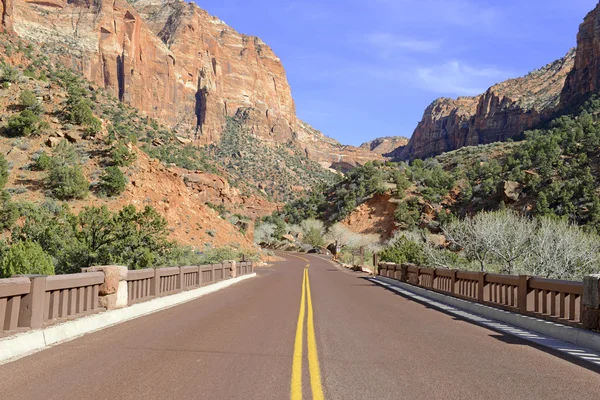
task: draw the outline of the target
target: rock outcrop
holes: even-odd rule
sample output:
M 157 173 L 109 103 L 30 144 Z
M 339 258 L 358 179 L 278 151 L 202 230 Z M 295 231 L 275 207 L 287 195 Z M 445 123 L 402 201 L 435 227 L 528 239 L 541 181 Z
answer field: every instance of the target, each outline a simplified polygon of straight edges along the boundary
M 575 59 L 574 66 L 567 78 L 561 96 L 561 107 L 566 108 L 576 103 L 590 93 L 594 93 L 600 91 L 600 2 L 585 18 L 583 23 L 580 25 L 577 37 L 577 53 Z
M 363 143 L 359 147 L 365 150 L 374 152 L 378 154 L 385 155 L 407 145 L 410 139 L 404 137 L 398 136 L 393 136 L 391 137 L 385 137 L 377 138 L 371 141 Z
M 338 162 L 340 157 L 352 165 L 379 158 L 379 154 L 343 146 L 298 120 L 290 86 L 281 61 L 261 39 L 241 34 L 194 4 L 178 0 L 123 0 L 90 2 L 65 0 L 1 0 L 2 30 L 13 29 L 20 37 L 40 44 L 49 56 L 80 72 L 88 79 L 109 91 L 120 100 L 175 128 L 179 137 L 204 145 L 218 142 L 227 118 L 242 112 L 250 113 L 247 123 L 250 132 L 266 142 L 292 144 L 306 151 L 315 161 L 327 163 Z
M 549 116 L 560 104 L 561 95 L 565 82 L 575 63 L 575 50 L 572 49 L 562 58 L 521 78 L 508 80 L 489 88 L 483 95 L 454 99 L 442 98 L 436 100 L 429 106 L 407 145 L 394 151 L 391 156 L 400 159 L 426 158 L 463 147 L 506 140 L 534 127 Z

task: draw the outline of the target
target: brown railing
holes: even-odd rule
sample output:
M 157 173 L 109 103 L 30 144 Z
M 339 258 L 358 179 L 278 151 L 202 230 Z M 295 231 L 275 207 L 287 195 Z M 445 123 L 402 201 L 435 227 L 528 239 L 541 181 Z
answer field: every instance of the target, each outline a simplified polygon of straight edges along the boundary
M 105 282 L 105 274 L 101 272 L 86 272 L 86 273 L 52 276 L 20 276 L 7 279 L 0 279 L 0 332 L 2 336 L 23 330 L 35 329 L 67 319 L 80 317 L 103 310 L 99 301 L 100 286 Z M 214 283 L 231 278 L 233 263 L 226 262 L 221 264 L 127 271 L 126 277 L 128 304 L 132 304 L 153 298 Z M 235 266 L 236 277 L 253 273 L 253 262 L 241 262 Z
M 504 275 L 443 269 L 420 268 L 414 265 L 408 264 L 399 265 L 388 263 L 379 263 L 379 275 L 398 280 L 417 286 L 456 297 L 520 313 L 569 324 L 579 325 L 581 321 L 583 286 L 583 282 L 566 281 L 547 279 L 537 277 Z
M 19 312 L 23 298 L 29 296 L 31 285 L 29 278 L 12 278 L 0 280 L 0 328 L 0 332 L 5 331 L 13 331 L 18 329 L 19 325 Z
M 60 318 L 75 317 L 94 312 L 99 308 L 98 299 L 99 286 L 104 282 L 104 275 L 101 271 L 92 273 L 86 273 L 52 276 L 46 277 L 44 317 L 44 321 L 52 321 Z

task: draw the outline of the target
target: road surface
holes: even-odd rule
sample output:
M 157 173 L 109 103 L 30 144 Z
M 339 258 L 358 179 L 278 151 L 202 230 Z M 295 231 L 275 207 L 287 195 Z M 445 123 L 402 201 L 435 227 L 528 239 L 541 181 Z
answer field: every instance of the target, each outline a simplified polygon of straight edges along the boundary
M 286 255 L 287 261 L 258 270 L 258 277 L 191 302 L 100 331 L 4 365 L 0 366 L 0 399 L 300 399 L 455 399 L 596 399 L 600 394 L 600 374 L 595 370 L 529 344 L 519 339 L 466 322 L 402 297 L 354 274 L 342 271 L 329 262 L 313 255 Z

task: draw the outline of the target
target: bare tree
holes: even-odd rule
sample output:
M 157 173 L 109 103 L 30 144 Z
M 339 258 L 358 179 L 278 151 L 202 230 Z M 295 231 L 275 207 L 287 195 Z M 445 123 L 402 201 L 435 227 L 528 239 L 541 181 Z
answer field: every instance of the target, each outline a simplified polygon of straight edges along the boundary
M 476 227 L 476 232 L 478 239 L 482 240 L 482 245 L 489 250 L 489 252 L 503 264 L 503 273 L 510 274 L 515 273 L 517 266 L 524 261 L 529 254 L 529 248 L 531 240 L 535 233 L 536 224 L 528 218 L 518 216 L 514 211 L 503 210 L 494 212 L 483 212 L 478 214 L 473 218 L 473 222 Z
M 254 233 L 254 242 L 259 244 L 262 243 L 273 243 L 274 239 L 273 235 L 276 229 L 276 225 L 271 223 L 266 223 L 259 225 L 255 228 Z
M 465 218 L 467 219 L 455 221 L 444 228 L 444 233 L 451 246 L 457 249 L 461 249 L 468 260 L 479 263 L 480 271 L 486 272 L 488 262 L 491 257 L 491 250 L 486 244 L 486 242 L 483 238 L 485 225 L 481 226 L 475 223 L 472 218 Z
M 524 273 L 558 279 L 581 279 L 584 275 L 596 272 L 600 258 L 600 239 L 597 235 L 584 232 L 580 227 L 572 225 L 565 221 L 548 218 L 542 218 L 539 223 L 535 234 L 531 240 L 530 256 L 526 260 Z

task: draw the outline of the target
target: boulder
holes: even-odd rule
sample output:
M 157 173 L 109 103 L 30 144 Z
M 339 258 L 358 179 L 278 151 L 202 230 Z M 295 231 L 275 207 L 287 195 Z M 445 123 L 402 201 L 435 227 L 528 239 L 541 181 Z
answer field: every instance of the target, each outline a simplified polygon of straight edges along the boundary
M 46 140 L 45 144 L 49 147 L 54 147 L 58 145 L 62 139 L 63 138 L 52 137 L 50 137 Z
M 87 272 L 103 272 L 105 276 L 104 282 L 101 286 L 100 284 L 99 293 L 100 296 L 105 296 L 114 294 L 118 292 L 119 287 L 119 283 L 126 280 L 127 274 L 127 267 L 121 266 L 98 266 L 87 269 Z
M 126 307 L 128 304 L 128 299 L 127 282 L 122 280 L 119 284 L 119 287 L 116 293 L 108 295 L 103 296 L 99 296 L 99 304 L 107 310 L 111 310 Z
M 522 188 L 520 183 L 512 181 L 506 181 L 504 184 L 504 193 L 505 201 L 508 202 L 514 202 L 518 201 L 521 193 L 521 188 Z
M 283 239 L 293 243 L 295 240 L 295 239 L 292 235 L 288 234 L 282 236 Z
M 182 144 L 191 144 L 193 140 L 179 136 L 176 136 L 177 141 Z
M 81 135 L 77 132 L 71 132 L 73 131 L 65 133 L 65 137 L 69 142 L 73 143 L 77 143 L 81 141 L 82 139 Z

